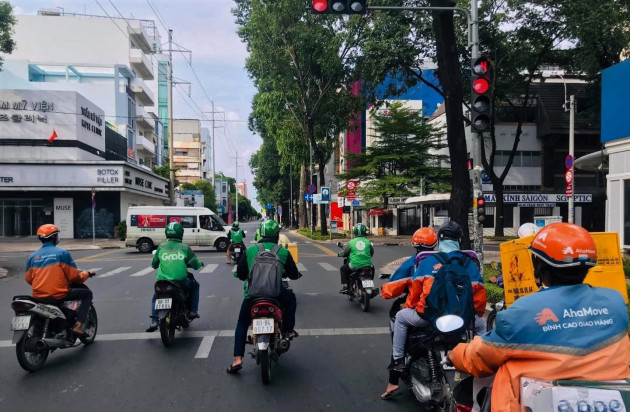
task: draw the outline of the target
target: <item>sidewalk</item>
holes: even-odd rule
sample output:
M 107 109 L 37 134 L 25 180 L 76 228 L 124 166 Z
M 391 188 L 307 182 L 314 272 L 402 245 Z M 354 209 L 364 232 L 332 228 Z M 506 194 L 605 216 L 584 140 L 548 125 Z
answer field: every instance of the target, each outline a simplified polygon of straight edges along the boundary
M 77 250 L 92 250 L 118 248 L 125 248 L 124 242 L 116 239 L 96 239 L 94 245 L 92 239 L 62 239 L 59 245 L 62 248 L 70 251 Z M 36 236 L 29 237 L 13 238 L 0 240 L 0 253 L 32 252 L 40 248 L 42 244 Z

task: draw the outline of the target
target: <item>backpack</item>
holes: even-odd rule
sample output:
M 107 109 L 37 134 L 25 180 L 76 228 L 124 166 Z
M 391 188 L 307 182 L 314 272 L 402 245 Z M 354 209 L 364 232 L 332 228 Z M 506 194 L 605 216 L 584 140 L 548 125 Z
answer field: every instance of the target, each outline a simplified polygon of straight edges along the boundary
M 265 249 L 261 243 L 257 244 L 258 252 L 253 262 L 252 267 L 248 279 L 248 286 L 247 293 L 250 298 L 262 298 L 260 297 L 275 298 L 280 296 L 281 292 L 283 272 L 283 265 L 279 258 L 277 253 L 281 246 L 276 244 L 270 251 Z
M 450 314 L 460 316 L 464 321 L 464 327 L 449 333 L 458 333 L 468 328 L 471 328 L 475 313 L 474 308 L 472 286 L 470 276 L 466 273 L 465 268 L 470 258 L 466 255 L 462 255 L 449 258 L 443 253 L 438 253 L 433 256 L 443 265 L 438 270 L 434 277 L 434 281 L 430 292 L 425 301 L 425 308 L 423 317 L 434 326 L 437 319 L 442 316 Z

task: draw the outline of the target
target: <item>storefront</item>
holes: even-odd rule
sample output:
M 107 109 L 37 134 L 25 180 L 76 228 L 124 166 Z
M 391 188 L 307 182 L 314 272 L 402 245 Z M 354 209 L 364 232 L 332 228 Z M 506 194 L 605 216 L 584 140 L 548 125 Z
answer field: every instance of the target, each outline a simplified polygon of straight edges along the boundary
M 163 205 L 168 199 L 168 181 L 147 171 L 141 167 L 123 162 L 85 162 L 61 163 L 54 162 L 42 163 L 0 163 L 0 236 L 8 237 L 17 236 L 34 236 L 40 224 L 53 223 L 61 228 L 61 238 L 92 238 L 92 208 L 94 205 L 94 222 L 96 238 L 113 238 L 114 228 L 125 217 L 129 206 L 144 205 Z M 94 204 L 92 200 L 92 187 L 94 191 Z

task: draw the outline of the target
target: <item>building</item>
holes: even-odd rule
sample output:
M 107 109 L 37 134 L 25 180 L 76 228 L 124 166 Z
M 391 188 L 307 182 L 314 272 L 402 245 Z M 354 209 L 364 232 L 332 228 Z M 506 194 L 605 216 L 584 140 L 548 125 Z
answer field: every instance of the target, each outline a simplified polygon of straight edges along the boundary
M 95 235 L 100 238 L 111 238 L 119 221 L 125 219 L 128 207 L 134 205 L 163 205 L 168 199 L 168 181 L 131 162 L 126 161 L 127 139 L 106 125 L 102 109 L 75 91 L 23 90 L 0 90 L 0 236 L 33 236 L 40 224 L 53 223 L 60 227 L 62 238 L 92 237 L 92 208 L 94 212 Z
M 173 147 L 174 151 L 173 158 L 174 167 L 180 170 L 176 170 L 176 177 L 180 183 L 194 183 L 199 180 L 207 178 L 206 157 L 206 142 L 202 140 L 202 133 L 201 122 L 196 119 L 178 119 L 173 121 Z
M 224 221 L 227 221 L 230 213 L 231 207 L 231 201 L 229 180 L 222 174 L 217 174 L 215 178 L 215 193 L 216 197 L 218 214 L 221 216 Z
M 245 179 L 242 180 L 242 181 L 236 184 L 236 189 L 240 195 L 245 197 L 248 198 L 247 184 Z

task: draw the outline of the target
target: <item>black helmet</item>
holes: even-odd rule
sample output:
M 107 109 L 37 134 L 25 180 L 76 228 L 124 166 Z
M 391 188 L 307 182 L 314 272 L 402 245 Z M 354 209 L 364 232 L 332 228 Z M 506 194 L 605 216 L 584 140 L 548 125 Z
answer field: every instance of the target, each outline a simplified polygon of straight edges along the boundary
M 460 225 L 454 221 L 447 221 L 439 228 L 437 232 L 439 240 L 448 239 L 455 240 L 459 242 L 462 236 L 462 229 Z

